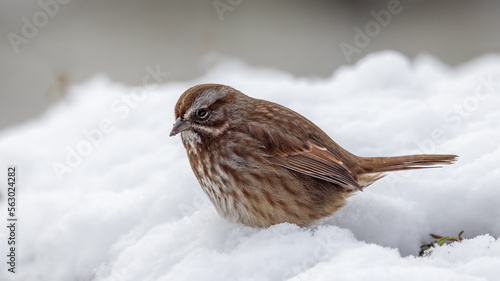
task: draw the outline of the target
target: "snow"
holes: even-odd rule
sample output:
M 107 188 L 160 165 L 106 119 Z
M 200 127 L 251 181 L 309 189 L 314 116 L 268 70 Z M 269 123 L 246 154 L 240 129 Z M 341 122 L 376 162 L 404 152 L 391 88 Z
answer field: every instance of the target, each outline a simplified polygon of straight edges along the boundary
M 7 227 L 0 228 L 1 280 L 97 280 L 101 281 L 162 280 L 498 280 L 500 264 L 500 109 L 500 55 L 488 55 L 453 69 L 428 56 L 422 56 L 412 61 L 392 51 L 369 55 L 354 66 L 342 67 L 327 79 L 295 77 L 276 70 L 251 67 L 233 59 L 222 62 L 202 77 L 188 82 L 169 81 L 166 75 L 157 77 L 161 84 L 133 88 L 116 83 L 102 76 L 73 87 L 67 97 L 38 119 L 0 132 L 1 201 L 0 212 L 6 224 L 6 166 L 13 164 L 18 166 L 18 192 L 17 273 L 6 272 Z M 202 191 L 190 168 L 180 137 L 169 138 L 175 103 L 182 92 L 193 85 L 208 82 L 223 83 L 234 87 L 251 96 L 278 102 L 303 114 L 322 128 L 343 147 L 356 154 L 366 156 L 400 155 L 416 153 L 451 153 L 461 155 L 457 164 L 442 168 L 391 174 L 350 199 L 342 210 L 313 227 L 304 228 L 284 223 L 261 230 L 227 222 L 220 218 Z M 434 248 L 423 257 L 419 257 L 420 245 L 434 241 L 428 233 L 455 237 L 463 229 L 466 240 Z M 151 66 L 150 70 L 172 71 L 165 66 Z M 146 68 L 144 76 L 152 75 Z

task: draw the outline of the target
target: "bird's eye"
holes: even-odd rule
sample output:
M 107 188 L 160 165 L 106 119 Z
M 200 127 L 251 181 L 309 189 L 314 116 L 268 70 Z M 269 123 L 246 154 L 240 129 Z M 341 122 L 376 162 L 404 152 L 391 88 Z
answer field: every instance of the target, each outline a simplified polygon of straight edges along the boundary
M 203 119 L 207 118 L 208 116 L 208 111 L 206 109 L 202 108 L 203 109 L 199 109 L 196 114 L 198 118 Z

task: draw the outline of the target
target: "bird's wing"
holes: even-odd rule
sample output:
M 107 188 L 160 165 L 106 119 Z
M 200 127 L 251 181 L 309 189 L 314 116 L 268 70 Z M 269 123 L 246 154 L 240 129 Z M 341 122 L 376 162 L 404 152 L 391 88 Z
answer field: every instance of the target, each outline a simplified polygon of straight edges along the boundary
M 310 146 L 310 150 L 304 150 L 302 153 L 294 155 L 289 155 L 281 159 L 280 164 L 284 167 L 297 172 L 340 185 L 352 191 L 361 190 L 361 188 L 353 177 L 349 169 L 344 164 L 325 148 L 308 142 Z
M 351 172 L 345 164 L 337 157 L 325 148 L 309 139 L 302 139 L 278 128 L 273 128 L 265 124 L 249 123 L 250 135 L 254 138 L 259 140 L 263 145 L 263 147 L 272 162 L 290 170 L 319 179 L 339 185 L 351 191 L 360 190 L 362 189 L 353 177 Z

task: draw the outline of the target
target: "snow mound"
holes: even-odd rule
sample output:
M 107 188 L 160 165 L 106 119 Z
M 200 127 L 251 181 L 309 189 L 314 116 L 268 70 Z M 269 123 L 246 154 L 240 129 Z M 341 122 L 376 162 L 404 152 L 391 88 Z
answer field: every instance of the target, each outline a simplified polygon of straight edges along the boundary
M 145 85 L 133 88 L 118 84 L 99 76 L 82 85 L 74 86 L 66 98 L 37 120 L 0 132 L 1 201 L 0 211 L 6 223 L 6 166 L 12 164 L 18 167 L 18 191 L 17 274 L 8 273 L 6 261 L 8 228 L 0 227 L 1 280 L 98 280 L 102 281 L 163 280 L 498 280 L 500 259 L 500 56 L 487 56 L 453 69 L 426 55 L 411 61 L 397 53 L 383 52 L 366 57 L 355 66 L 341 68 L 328 79 L 297 78 L 276 70 L 249 67 L 237 61 L 224 62 L 202 77 L 188 82 L 169 82 L 166 72 L 176 70 L 158 66 L 149 66 L 144 69 Z M 366 156 L 385 156 L 419 153 L 448 153 L 461 155 L 457 164 L 443 168 L 391 174 L 350 199 L 345 208 L 310 229 L 288 224 L 275 225 L 266 229 L 255 229 L 222 220 L 201 190 L 191 170 L 180 137 L 169 138 L 174 105 L 182 92 L 193 85 L 207 82 L 228 84 L 251 96 L 278 102 L 303 114 L 322 128 L 343 147 L 356 154 Z M 464 241 L 432 249 L 423 257 L 418 256 L 421 245 L 434 241 L 428 233 L 455 236 L 464 229 Z

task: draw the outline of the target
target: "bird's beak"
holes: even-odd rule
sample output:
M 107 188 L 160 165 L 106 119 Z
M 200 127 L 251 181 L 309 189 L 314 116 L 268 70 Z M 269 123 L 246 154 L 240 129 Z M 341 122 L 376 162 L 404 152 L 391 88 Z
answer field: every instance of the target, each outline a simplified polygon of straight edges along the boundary
M 182 121 L 180 117 L 178 118 L 177 118 L 170 133 L 170 136 L 174 136 L 181 132 L 186 130 L 190 128 L 190 123 L 187 122 L 183 120 Z

